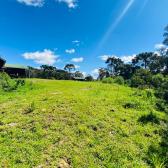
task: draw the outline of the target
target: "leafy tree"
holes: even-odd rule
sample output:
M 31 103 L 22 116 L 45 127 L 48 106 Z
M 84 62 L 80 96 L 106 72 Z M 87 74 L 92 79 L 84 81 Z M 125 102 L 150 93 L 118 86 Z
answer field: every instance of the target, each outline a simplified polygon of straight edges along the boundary
M 109 77 L 109 73 L 107 69 L 105 68 L 99 68 L 98 71 L 99 75 L 97 79 L 100 80 L 101 80 L 106 77 Z
M 164 45 L 168 46 L 168 24 L 165 29 L 165 32 L 163 36 L 165 37 L 164 41 L 163 42 Z
M 84 78 L 86 79 L 84 80 L 89 81 L 93 81 L 94 80 L 92 76 L 90 74 Z
M 142 53 L 138 55 L 136 55 L 136 56 L 133 60 L 132 58 L 132 63 L 135 67 L 135 65 L 138 66 L 136 65 L 140 66 L 145 67 L 146 70 L 148 65 L 149 66 L 150 66 L 151 58 L 153 54 L 152 52 L 144 52 L 146 53 Z
M 75 71 L 75 66 L 72 64 L 67 64 L 64 68 L 64 70 L 68 70 L 69 72 L 70 73 L 73 68 Z
M 141 87 L 141 89 L 145 89 L 143 88 L 147 87 L 151 88 L 152 86 L 152 75 L 150 71 L 148 70 L 150 69 L 142 69 L 142 68 L 136 71 L 136 72 L 133 76 L 131 80 L 131 87 Z
M 165 56 L 159 56 L 156 54 L 154 54 L 151 58 L 151 62 L 149 66 L 150 72 L 153 74 L 164 73 L 165 70 L 164 69 L 166 65 L 166 60 L 167 60 Z
M 73 73 L 73 77 L 84 77 L 82 73 L 80 71 L 76 71 Z
M 141 68 L 137 66 L 135 68 L 133 65 L 129 64 L 123 64 L 123 65 L 117 68 L 118 73 L 119 71 L 119 76 L 121 76 L 125 79 L 131 79 L 131 78 L 136 71 L 137 70 Z
M 108 57 L 108 58 L 105 63 L 107 64 L 107 68 L 110 70 L 111 76 L 111 78 L 114 74 L 115 76 L 115 70 L 123 64 L 123 61 L 121 59 L 114 57 Z

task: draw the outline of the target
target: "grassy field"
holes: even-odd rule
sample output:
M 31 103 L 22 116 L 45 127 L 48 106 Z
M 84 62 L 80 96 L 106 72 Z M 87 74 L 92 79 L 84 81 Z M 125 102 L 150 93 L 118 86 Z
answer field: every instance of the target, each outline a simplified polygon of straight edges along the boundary
M 147 98 L 145 90 L 142 92 L 138 90 L 123 86 L 106 84 L 99 82 L 83 82 L 67 81 L 45 80 L 33 79 L 34 87 L 30 90 L 25 88 L 14 92 L 0 95 L 0 167 L 5 168 L 31 168 L 55 167 L 66 168 L 70 167 L 77 168 L 118 168 L 126 167 L 130 168 L 161 167 L 166 167 L 167 158 L 162 154 L 158 153 L 157 149 L 162 149 L 161 144 L 163 137 L 161 131 L 165 126 L 166 113 L 154 110 L 154 100 Z

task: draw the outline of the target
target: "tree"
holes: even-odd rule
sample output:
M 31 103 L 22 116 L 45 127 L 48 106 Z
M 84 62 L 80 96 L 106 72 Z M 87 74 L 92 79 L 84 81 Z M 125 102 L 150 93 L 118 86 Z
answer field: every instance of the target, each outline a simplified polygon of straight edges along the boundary
M 106 77 L 109 77 L 109 73 L 107 69 L 105 68 L 99 68 L 98 71 L 99 75 L 97 79 L 100 80 L 101 80 Z
M 164 28 L 165 32 L 163 36 L 165 37 L 165 38 L 163 42 L 164 45 L 168 46 L 168 24 L 165 29 Z
M 89 75 L 85 77 L 85 80 L 88 81 L 93 81 L 93 77 L 89 74 Z
M 75 66 L 72 64 L 67 64 L 64 68 L 64 70 L 67 70 L 68 68 L 69 74 L 73 68 L 75 71 Z
M 73 73 L 73 77 L 84 77 L 82 73 L 80 71 L 76 71 Z
M 123 63 L 124 62 L 120 59 L 115 57 L 108 57 L 105 63 L 107 64 L 107 68 L 110 70 L 111 76 L 112 77 L 114 75 L 116 74 L 114 73 L 116 68 L 121 66 Z
M 73 68 L 75 71 L 75 65 L 71 64 L 67 64 L 64 68 L 64 70 L 68 70 L 69 72 L 69 79 L 71 79 L 71 74 L 70 73 Z
M 141 68 L 137 66 L 135 67 L 131 64 L 123 64 L 123 66 L 121 66 L 116 70 L 120 73 L 117 75 L 122 76 L 125 80 L 128 79 L 132 79 L 130 78 L 134 75 L 132 74 L 135 74 L 136 70 L 140 69 Z
M 152 52 L 144 52 L 146 53 L 142 53 L 138 55 L 135 55 L 137 56 L 133 59 L 132 60 L 132 64 L 134 65 L 138 65 L 144 67 L 145 67 L 146 70 L 148 65 L 149 67 L 151 60 L 151 58 L 153 54 Z

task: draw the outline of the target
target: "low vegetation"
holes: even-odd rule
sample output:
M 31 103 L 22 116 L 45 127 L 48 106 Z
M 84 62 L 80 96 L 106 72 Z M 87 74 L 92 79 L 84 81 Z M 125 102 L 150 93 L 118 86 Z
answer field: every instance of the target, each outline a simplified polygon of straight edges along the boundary
M 113 82 L 105 84 L 101 82 L 84 82 L 38 79 L 25 80 L 25 85 L 13 91 L 1 92 L 0 107 L 0 167 L 10 167 L 14 168 L 25 167 L 32 167 L 36 168 L 43 167 L 58 167 L 62 168 L 67 167 L 79 168 L 88 167 L 106 167 L 110 168 L 114 167 L 137 167 L 166 168 L 168 164 L 168 142 L 167 115 L 166 110 L 162 111 L 158 108 L 157 104 L 159 99 L 155 97 L 155 90 L 150 89 L 144 90 L 137 88 L 133 88 L 119 84 L 123 84 L 123 79 L 120 78 L 116 79 L 105 79 Z

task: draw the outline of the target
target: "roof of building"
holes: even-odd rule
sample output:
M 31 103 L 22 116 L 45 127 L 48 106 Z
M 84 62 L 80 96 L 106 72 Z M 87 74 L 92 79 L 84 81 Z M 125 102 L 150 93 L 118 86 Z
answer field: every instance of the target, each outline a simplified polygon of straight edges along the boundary
M 75 79 L 79 80 L 83 79 L 84 81 L 84 78 L 82 77 L 72 77 Z
M 5 64 L 5 66 L 3 67 L 8 68 L 13 68 L 24 69 L 28 69 L 28 67 L 24 65 L 20 65 L 10 64 Z

